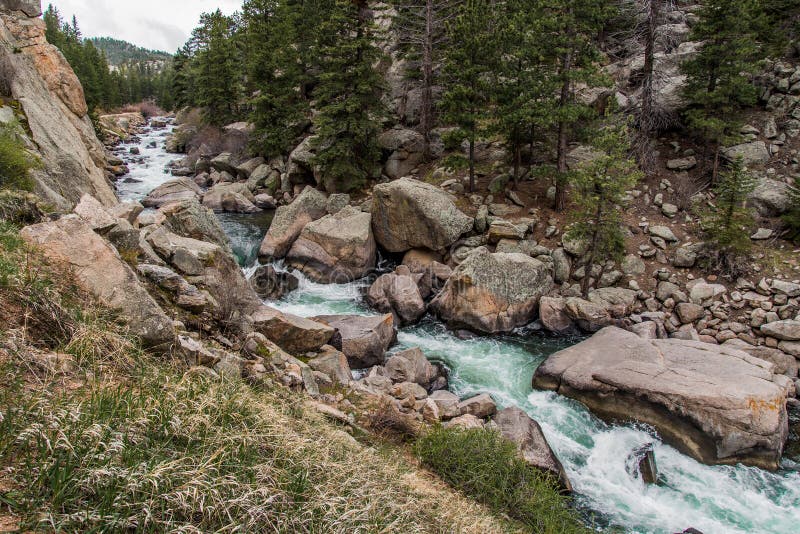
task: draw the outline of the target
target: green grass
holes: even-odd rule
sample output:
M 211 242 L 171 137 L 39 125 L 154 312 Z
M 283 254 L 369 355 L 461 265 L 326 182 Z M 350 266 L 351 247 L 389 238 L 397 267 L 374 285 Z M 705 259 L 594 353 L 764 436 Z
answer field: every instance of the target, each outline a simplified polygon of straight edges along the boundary
M 562 534 L 589 532 L 581 524 L 576 513 L 567 506 L 567 499 L 559 493 L 557 481 L 552 477 L 528 465 L 519 455 L 514 444 L 504 439 L 499 433 L 482 429 L 446 429 L 439 427 L 420 438 L 414 450 L 422 462 L 450 484 L 499 513 L 505 513 L 529 526 L 535 533 Z
M 30 176 L 30 171 L 41 166 L 40 162 L 28 152 L 16 132 L 18 126 L 14 123 L 0 125 L 0 189 L 18 189 L 29 191 L 33 190 L 33 182 Z

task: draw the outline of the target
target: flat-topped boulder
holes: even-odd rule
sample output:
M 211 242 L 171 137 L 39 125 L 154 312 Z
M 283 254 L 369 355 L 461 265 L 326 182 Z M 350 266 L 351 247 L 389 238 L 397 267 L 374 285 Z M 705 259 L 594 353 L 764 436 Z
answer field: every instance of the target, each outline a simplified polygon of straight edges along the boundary
M 348 205 L 334 215 L 328 215 L 306 225 L 286 256 L 287 265 L 301 271 L 312 280 L 322 283 L 346 283 L 364 277 L 375 267 L 377 250 L 371 227 L 371 216 Z
M 349 364 L 353 369 L 364 369 L 384 363 L 386 352 L 396 339 L 396 333 L 392 314 L 387 314 L 382 316 L 332 315 L 312 317 L 313 321 L 327 325 L 337 332 L 331 343 L 342 351 L 347 356 Z
M 113 246 L 93 231 L 91 226 L 76 215 L 69 215 L 58 220 L 25 227 L 20 234 L 26 242 L 39 247 L 49 260 L 67 266 L 74 275 L 77 283 L 105 305 L 120 312 L 127 321 L 132 333 L 141 339 L 146 346 L 165 349 L 172 343 L 174 336 L 172 321 L 148 293 L 131 267 L 123 261 Z
M 326 215 L 327 211 L 327 197 L 322 193 L 309 186 L 289 205 L 279 207 L 276 211 L 275 216 L 265 237 L 260 247 L 259 256 L 263 261 L 270 261 L 285 257 L 294 242 L 299 236 L 307 224 Z
M 167 204 L 161 207 L 157 213 L 163 217 L 162 224 L 177 235 L 217 244 L 231 254 L 230 242 L 218 219 L 211 210 L 201 205 L 196 198 Z
M 485 333 L 509 332 L 535 320 L 540 298 L 552 289 L 553 279 L 549 267 L 540 261 L 520 253 L 491 253 L 484 248 L 472 253 L 456 268 L 440 293 L 431 304 L 431 309 L 450 325 L 459 328 L 466 328 Z
M 238 183 L 218 183 L 203 195 L 203 205 L 215 212 L 250 213 L 257 213 L 261 211 L 254 203 L 255 197 L 245 183 L 236 182 Z
M 269 306 L 263 305 L 250 315 L 253 330 L 265 336 L 284 350 L 294 355 L 303 355 L 308 352 L 319 352 L 321 348 L 329 343 L 335 332 L 334 328 L 322 323 L 290 314 L 281 312 Z
M 410 178 L 403 178 L 384 184 L 377 185 L 373 190 L 372 221 L 375 238 L 382 247 L 391 252 L 403 252 L 416 248 L 426 248 L 432 250 L 438 250 L 448 247 L 473 228 L 474 220 L 460 211 L 446 192 L 432 185 Z
M 494 419 L 502 436 L 516 444 L 522 456 L 527 463 L 553 476 L 559 483 L 562 490 L 568 492 L 572 492 L 572 486 L 562 464 L 548 443 L 539 424 L 518 407 L 509 407 L 498 412 Z
M 170 203 L 186 200 L 198 199 L 202 193 L 201 189 L 193 181 L 186 178 L 177 178 L 163 183 L 151 191 L 142 202 L 143 207 L 157 208 Z
M 619 328 L 608 327 L 588 340 L 551 356 L 535 372 L 533 387 L 554 391 L 582 402 L 599 416 L 613 420 L 634 420 L 652 425 L 664 440 L 699 461 L 709 464 L 745 464 L 772 470 L 777 469 L 788 434 L 788 419 L 786 403 L 785 377 L 776 374 L 774 365 L 731 347 L 693 341 L 645 339 Z

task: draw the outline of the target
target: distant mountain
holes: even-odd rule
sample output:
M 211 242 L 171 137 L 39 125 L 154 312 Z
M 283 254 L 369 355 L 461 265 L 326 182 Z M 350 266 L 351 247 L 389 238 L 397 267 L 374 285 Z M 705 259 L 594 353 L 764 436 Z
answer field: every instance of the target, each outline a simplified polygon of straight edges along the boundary
M 172 56 L 166 52 L 146 49 L 122 40 L 106 37 L 94 38 L 90 39 L 96 47 L 105 52 L 109 64 L 113 66 L 118 66 L 124 63 L 132 61 L 137 62 L 161 62 L 169 60 Z

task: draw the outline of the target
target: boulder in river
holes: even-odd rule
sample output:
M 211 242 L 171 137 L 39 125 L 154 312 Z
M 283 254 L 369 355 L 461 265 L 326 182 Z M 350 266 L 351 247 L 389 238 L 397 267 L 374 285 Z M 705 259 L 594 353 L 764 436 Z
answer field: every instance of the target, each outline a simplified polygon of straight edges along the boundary
M 553 476 L 559 483 L 562 490 L 568 492 L 572 492 L 572 486 L 564 468 L 547 441 L 539 424 L 518 407 L 509 407 L 498 412 L 494 419 L 502 436 L 516 444 L 526 462 L 535 467 Z
M 256 213 L 262 211 L 254 203 L 254 196 L 245 183 L 238 182 L 236 183 L 218 183 L 203 195 L 203 205 L 216 212 L 249 213 Z
M 299 279 L 290 273 L 277 271 L 272 265 L 267 265 L 258 267 L 250 279 L 251 286 L 261 298 L 272 300 L 278 300 L 299 287 Z
M 375 267 L 377 251 L 371 228 L 371 215 L 348 206 L 334 215 L 328 215 L 307 224 L 285 258 L 288 265 L 301 271 L 312 280 L 322 283 L 346 283 L 364 277 Z
M 322 323 L 279 311 L 268 306 L 260 306 L 251 316 L 253 330 L 264 335 L 270 340 L 291 354 L 302 355 L 308 352 L 317 352 L 325 345 L 329 343 L 335 332 L 334 328 Z
M 294 242 L 307 224 L 324 216 L 327 212 L 327 199 L 324 194 L 309 186 L 289 205 L 279 207 L 276 211 L 275 216 L 267 233 L 260 247 L 259 256 L 263 261 L 269 261 L 285 257 Z
M 381 276 L 370 286 L 366 298 L 370 306 L 383 313 L 391 313 L 396 317 L 396 321 L 401 325 L 415 324 L 426 314 L 426 306 L 421 294 L 418 282 L 425 274 L 413 275 L 406 265 L 400 265 L 394 273 L 388 273 Z
M 533 387 L 554 391 L 582 402 L 598 415 L 611 420 L 635 420 L 652 425 L 665 441 L 699 461 L 709 464 L 744 464 L 774 470 L 778 468 L 788 433 L 788 420 L 785 388 L 780 385 L 783 377 L 774 373 L 774 365 L 732 348 L 693 341 L 670 340 L 649 340 L 615 327 L 608 327 L 588 340 L 551 356 L 536 370 Z
M 382 247 L 391 252 L 403 252 L 416 248 L 427 248 L 433 250 L 438 250 L 448 247 L 473 228 L 474 222 L 472 218 L 459 211 L 450 196 L 442 190 L 429 184 L 409 178 L 404 178 L 376 186 L 373 191 L 372 222 L 376 240 Z
M 197 199 L 202 193 L 200 189 L 193 181 L 186 178 L 179 178 L 165 182 L 154 189 L 148 194 L 142 202 L 143 207 L 157 208 L 173 202 Z
M 549 267 L 541 262 L 521 253 L 490 253 L 484 247 L 472 253 L 455 270 L 441 292 L 431 304 L 432 310 L 453 327 L 471 329 L 484 333 L 509 332 L 535 320 L 540 298 L 552 288 L 553 280 Z
M 312 320 L 329 326 L 338 332 L 331 342 L 333 346 L 340 348 L 347 357 L 352 369 L 364 369 L 384 363 L 386 351 L 396 340 L 396 333 L 392 314 L 380 316 L 329 315 L 313 317 Z

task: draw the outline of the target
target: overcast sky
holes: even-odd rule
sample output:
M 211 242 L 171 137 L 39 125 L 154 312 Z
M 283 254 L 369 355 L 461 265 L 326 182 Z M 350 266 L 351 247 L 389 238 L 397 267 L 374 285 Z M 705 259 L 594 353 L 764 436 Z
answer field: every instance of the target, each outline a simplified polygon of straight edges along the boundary
M 51 2 L 69 20 L 73 15 L 77 16 L 79 26 L 85 37 L 101 37 L 108 36 L 125 40 L 150 49 L 163 50 L 172 53 L 186 41 L 191 31 L 197 24 L 201 13 L 221 8 L 227 15 L 240 8 L 243 0 L 42 0 L 43 9 Z

